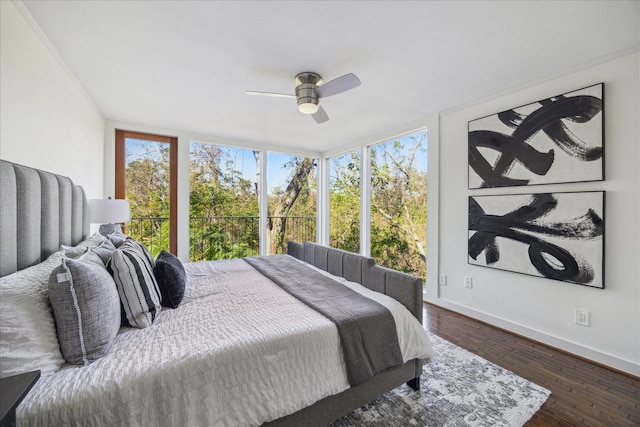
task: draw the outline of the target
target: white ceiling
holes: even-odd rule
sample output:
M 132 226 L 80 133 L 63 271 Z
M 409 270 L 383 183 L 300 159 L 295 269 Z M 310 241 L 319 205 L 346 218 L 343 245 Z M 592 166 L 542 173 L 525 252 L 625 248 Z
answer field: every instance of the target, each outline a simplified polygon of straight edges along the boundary
M 390 1 L 108 1 L 24 1 L 23 4 L 105 117 L 112 120 L 323 152 L 388 132 L 438 112 L 488 97 L 542 78 L 568 72 L 609 55 L 638 48 L 640 40 L 640 1 L 414 1 L 410 2 Z M 316 71 L 327 81 L 352 71 L 363 81 L 359 88 L 321 101 L 331 120 L 318 126 L 312 118 L 298 112 L 293 99 L 246 96 L 246 90 L 294 93 L 294 76 L 301 71 Z

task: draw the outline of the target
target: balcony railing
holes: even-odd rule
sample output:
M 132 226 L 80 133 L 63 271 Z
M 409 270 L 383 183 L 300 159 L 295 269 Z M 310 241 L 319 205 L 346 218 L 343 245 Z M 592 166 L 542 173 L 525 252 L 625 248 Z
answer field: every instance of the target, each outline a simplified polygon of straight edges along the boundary
M 190 249 L 189 260 L 194 261 L 235 258 L 246 256 L 259 255 L 259 216 L 216 216 L 214 217 L 190 217 Z M 268 253 L 282 253 L 286 251 L 286 244 L 287 240 L 303 241 L 310 240 L 315 242 L 316 230 L 316 217 L 290 217 L 275 216 L 267 218 Z M 134 217 L 125 227 L 126 233 L 146 245 L 155 257 L 162 249 L 167 250 L 169 242 L 169 222 L 167 217 Z M 282 221 L 286 221 L 284 234 L 281 238 L 275 235 L 275 230 L 279 229 Z

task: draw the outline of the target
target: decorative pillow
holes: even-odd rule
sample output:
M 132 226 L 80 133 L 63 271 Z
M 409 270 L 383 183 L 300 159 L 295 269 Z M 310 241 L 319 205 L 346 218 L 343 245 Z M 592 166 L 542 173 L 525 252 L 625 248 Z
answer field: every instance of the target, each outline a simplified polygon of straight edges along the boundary
M 79 247 L 75 246 L 73 247 L 64 245 L 60 245 L 60 250 L 63 251 L 65 256 L 75 259 L 78 258 L 88 251 L 90 249 L 87 247 Z
M 106 237 L 96 232 L 83 241 L 76 245 L 76 247 L 80 248 L 95 247 L 100 245 L 106 238 Z
M 116 248 L 113 243 L 109 240 L 105 239 L 98 247 L 89 248 L 89 251 L 97 255 L 101 260 L 104 267 L 111 257 L 113 252 Z
M 88 249 L 92 247 L 96 247 L 102 244 L 107 238 L 97 233 L 96 233 L 74 246 L 61 245 L 60 248 L 68 258 L 77 258 L 84 254 Z
M 107 354 L 120 327 L 120 302 L 117 290 L 113 279 L 106 269 L 87 258 L 96 257 L 98 262 L 102 261 L 94 254 L 90 252 L 78 260 L 64 258 L 59 266 L 51 273 L 48 284 L 50 301 L 55 319 L 58 339 L 63 356 L 67 362 L 78 365 L 88 365 Z
M 133 249 L 144 256 L 152 267 L 154 266 L 155 262 L 153 257 L 147 248 L 140 242 L 128 236 L 125 242 L 124 241 L 123 247 Z
M 120 231 L 115 231 L 107 236 L 108 240 L 117 248 L 118 248 L 126 241 L 127 237 L 127 236 Z
M 89 248 L 89 250 L 79 258 L 74 258 L 78 261 L 80 261 L 86 263 L 91 263 L 104 269 L 105 268 L 105 264 L 101 258 L 97 253 L 92 250 L 95 248 Z
M 64 256 L 61 251 L 53 254 L 43 262 L 4 277 L 0 278 L 0 378 L 32 370 L 41 370 L 43 374 L 54 372 L 65 363 L 59 347 L 54 320 L 49 302 L 47 283 L 52 270 L 59 264 Z
M 183 299 L 185 290 L 186 276 L 185 270 L 180 260 L 172 254 L 162 250 L 155 263 L 153 271 L 161 293 L 162 299 L 162 306 L 176 309 Z
M 133 327 L 142 328 L 150 326 L 161 309 L 161 296 L 153 272 L 153 268 L 145 255 L 140 253 L 139 249 L 127 246 L 126 242 L 122 246 L 114 251 L 111 258 L 107 264 L 107 269 L 115 281 L 120 298 L 123 313 L 122 324 Z

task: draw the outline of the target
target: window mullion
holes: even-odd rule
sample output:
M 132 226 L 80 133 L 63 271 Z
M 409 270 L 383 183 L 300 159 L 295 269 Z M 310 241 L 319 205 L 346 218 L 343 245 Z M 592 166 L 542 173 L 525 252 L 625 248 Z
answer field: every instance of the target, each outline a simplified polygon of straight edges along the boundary
M 268 206 L 268 194 L 267 171 L 267 154 L 266 150 L 260 150 L 260 172 L 259 193 L 259 239 L 260 255 L 267 255 L 267 228 Z
M 317 241 L 319 244 L 326 245 L 330 245 L 330 232 L 329 191 L 330 170 L 328 158 L 321 158 L 318 162 L 318 179 L 317 218 Z
M 371 205 L 370 201 L 371 193 L 371 146 L 366 146 L 361 148 L 360 181 L 360 185 L 361 189 L 360 194 L 360 207 L 361 211 L 360 216 L 360 253 L 366 256 L 370 256 L 371 252 L 370 231 Z

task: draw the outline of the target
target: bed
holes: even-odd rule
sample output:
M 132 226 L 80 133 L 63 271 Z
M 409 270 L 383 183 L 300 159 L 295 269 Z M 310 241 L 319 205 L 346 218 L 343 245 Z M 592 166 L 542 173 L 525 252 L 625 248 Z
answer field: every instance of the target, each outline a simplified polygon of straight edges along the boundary
M 18 425 L 241 425 L 298 426 L 325 425 L 405 382 L 418 390 L 423 363 L 433 355 L 430 342 L 422 326 L 422 281 L 418 278 L 376 265 L 374 259 L 309 242 L 288 242 L 288 255 L 183 264 L 187 282 L 178 308 L 158 308 L 148 328 L 118 327 L 107 345 L 99 348 L 102 353 L 87 365 L 69 363 L 56 352 L 56 336 L 60 337 L 59 304 L 54 304 L 55 319 L 42 286 L 34 286 L 38 275 L 54 278 L 49 271 L 76 248 L 95 253 L 85 248 L 102 247 L 104 236 L 89 235 L 88 208 L 84 191 L 69 178 L 0 160 L 0 277 L 1 305 L 0 365 L 4 376 L 38 368 L 44 373 L 17 410 Z M 387 316 L 393 317 L 401 360 L 393 366 L 380 368 L 363 378 L 353 374 L 351 356 L 346 352 L 340 327 L 277 283 L 277 276 L 299 268 L 301 273 L 289 274 L 302 283 L 313 279 L 343 285 L 335 287 L 384 307 Z M 29 287 L 28 299 L 19 293 Z M 124 320 L 122 303 L 117 303 Z M 46 341 L 49 349 L 38 348 Z

